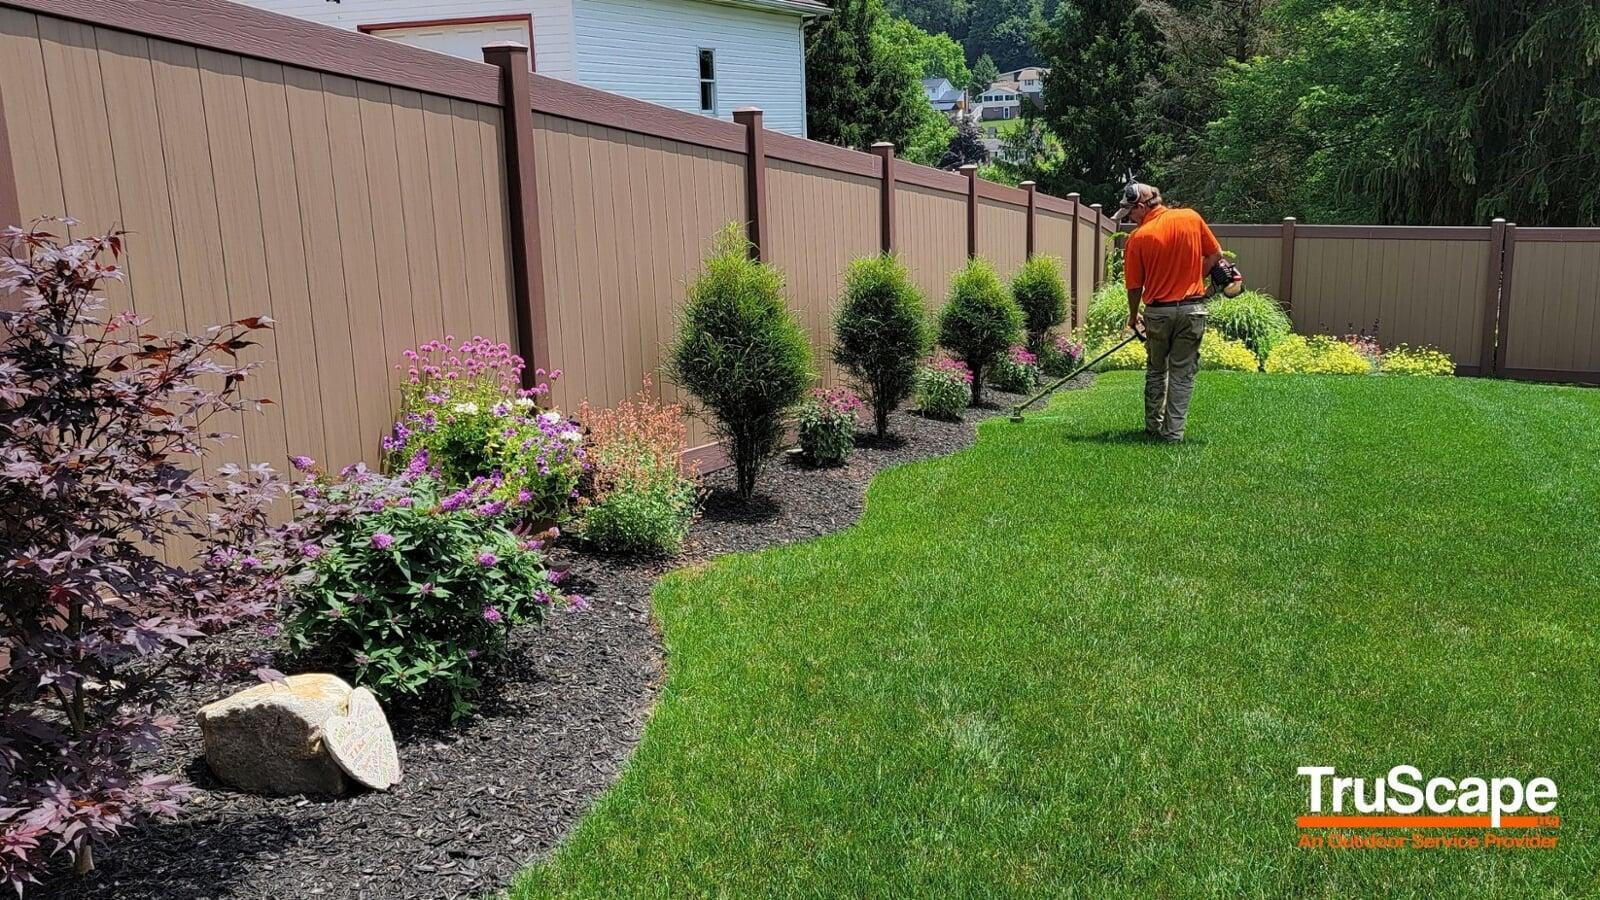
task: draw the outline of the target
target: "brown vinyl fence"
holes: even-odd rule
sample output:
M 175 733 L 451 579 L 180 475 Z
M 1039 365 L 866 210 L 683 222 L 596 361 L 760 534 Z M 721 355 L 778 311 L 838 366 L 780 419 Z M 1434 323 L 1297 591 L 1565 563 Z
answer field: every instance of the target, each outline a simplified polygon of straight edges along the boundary
M 761 256 L 785 273 L 790 304 L 810 335 L 823 383 L 839 379 L 828 360 L 830 324 L 845 269 L 857 257 L 892 249 L 906 262 L 932 310 L 943 304 L 950 274 L 975 252 L 1009 275 L 1031 252 L 1062 257 L 1072 281 L 1075 321 L 1081 321 L 1111 225 L 1096 207 L 897 161 L 887 144 L 865 154 L 763 130 L 758 111 L 740 111 L 734 123 L 683 113 L 532 74 L 525 47 L 485 47 L 485 63 L 461 60 L 216 0 L 129 4 L 112 0 L 0 0 L 0 227 L 46 214 L 76 217 L 75 234 L 117 225 L 129 230 L 128 281 L 110 290 L 112 303 L 152 318 L 154 329 L 192 329 L 265 311 L 280 323 L 258 352 L 267 362 L 258 392 L 279 402 L 238 423 L 234 458 L 281 463 L 287 453 L 307 453 L 333 465 L 374 458 L 397 401 L 396 359 L 403 348 L 444 335 L 483 335 L 512 342 L 534 365 L 564 370 L 554 396 L 564 409 L 616 403 L 656 372 L 686 288 L 721 225 L 744 221 Z M 663 397 L 682 399 L 657 377 Z M 692 443 L 711 439 L 696 423 Z
M 1600 383 L 1600 228 L 1523 228 L 1501 221 L 1478 227 L 1341 226 L 1300 225 L 1291 218 L 1280 225 L 1214 225 L 1223 246 L 1236 253 L 1249 284 L 1273 294 L 1286 306 L 1298 332 L 1335 334 L 1370 333 L 1386 346 L 1399 343 L 1436 346 L 1453 356 L 1461 373 L 1537 380 Z

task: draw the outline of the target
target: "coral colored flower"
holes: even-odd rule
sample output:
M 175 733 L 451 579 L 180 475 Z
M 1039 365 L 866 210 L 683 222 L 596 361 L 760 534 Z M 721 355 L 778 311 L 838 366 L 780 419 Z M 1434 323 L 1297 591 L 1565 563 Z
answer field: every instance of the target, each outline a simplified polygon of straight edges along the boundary
M 374 534 L 371 539 L 372 546 L 380 550 L 386 550 L 393 546 L 394 541 L 394 537 L 386 533 L 380 532 Z

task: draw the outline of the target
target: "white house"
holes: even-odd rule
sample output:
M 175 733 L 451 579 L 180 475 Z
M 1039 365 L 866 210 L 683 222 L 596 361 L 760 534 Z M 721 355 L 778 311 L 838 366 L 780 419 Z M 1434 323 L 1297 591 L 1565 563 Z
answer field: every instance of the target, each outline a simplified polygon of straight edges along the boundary
M 730 119 L 734 108 L 760 106 L 767 128 L 805 136 L 806 106 L 803 23 L 830 10 L 819 0 L 238 0 L 246 4 L 342 28 L 366 32 L 436 51 L 481 61 L 483 44 L 511 39 L 531 45 L 537 72 L 681 110 Z

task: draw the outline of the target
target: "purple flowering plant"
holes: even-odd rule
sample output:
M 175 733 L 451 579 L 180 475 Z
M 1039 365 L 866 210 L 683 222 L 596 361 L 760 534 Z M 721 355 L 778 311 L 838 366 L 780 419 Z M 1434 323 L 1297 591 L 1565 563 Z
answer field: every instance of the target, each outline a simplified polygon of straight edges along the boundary
M 1084 344 L 1069 334 L 1056 334 L 1046 341 L 1039 355 L 1038 362 L 1043 375 L 1051 377 L 1061 377 L 1070 373 L 1084 358 Z
M 418 453 L 403 471 L 385 475 L 355 464 L 336 476 L 319 473 L 313 465 L 293 488 L 295 517 L 274 539 L 286 547 L 318 546 L 321 552 L 284 554 L 295 589 L 286 623 L 292 647 L 344 659 L 356 682 L 367 686 L 385 702 L 438 704 L 455 720 L 471 713 L 482 667 L 502 655 L 510 628 L 541 620 L 550 603 L 536 603 L 538 595 L 570 606 L 555 585 L 558 576 L 547 568 L 542 548 L 551 531 L 532 538 L 513 532 L 515 508 L 496 498 L 505 488 L 499 476 L 475 478 L 461 487 L 448 484 L 430 469 L 425 453 Z
M 866 407 L 857 395 L 845 388 L 817 389 L 797 409 L 797 426 L 799 445 L 802 453 L 813 465 L 830 466 L 842 464 L 854 448 L 855 433 L 859 425 L 859 413 Z
M 962 362 L 947 358 L 936 358 L 930 360 L 917 371 L 915 392 L 919 411 L 926 417 L 948 420 L 957 420 L 969 403 L 973 378 L 971 370 Z
M 990 384 L 1000 390 L 1012 393 L 1026 393 L 1032 391 L 1037 385 L 1040 375 L 1037 355 L 1028 350 L 1026 346 L 1018 344 L 1011 347 L 1004 353 L 998 356 L 989 373 Z
M 405 351 L 396 368 L 404 373 L 402 413 L 383 443 L 392 469 L 403 469 L 422 453 L 445 482 L 462 487 L 476 478 L 499 477 L 493 500 L 503 501 L 525 519 L 557 522 L 570 514 L 586 464 L 581 425 L 555 410 L 540 407 L 559 371 L 535 370 L 535 385 L 521 388 L 525 362 L 505 344 L 479 336 L 457 343 L 452 335 Z
M 215 649 L 206 638 L 237 624 L 268 621 L 283 580 L 276 557 L 238 552 L 268 532 L 267 509 L 287 488 L 267 466 L 200 465 L 227 437 L 219 428 L 248 411 L 242 391 L 254 366 L 239 359 L 253 331 L 270 327 L 267 318 L 247 318 L 194 335 L 150 333 L 145 318 L 109 311 L 100 291 L 103 281 L 121 279 L 122 232 L 64 240 L 45 230 L 69 220 L 41 220 L 29 228 L 0 231 L 0 295 L 11 297 L 0 317 L 0 697 L 0 881 L 19 893 L 59 860 L 84 873 L 93 866 L 93 849 L 147 816 L 173 814 L 190 790 L 177 775 L 135 775 L 134 757 L 155 749 L 178 722 L 157 711 L 173 684 L 241 673 L 257 662 Z M 186 560 L 179 547 L 197 551 Z

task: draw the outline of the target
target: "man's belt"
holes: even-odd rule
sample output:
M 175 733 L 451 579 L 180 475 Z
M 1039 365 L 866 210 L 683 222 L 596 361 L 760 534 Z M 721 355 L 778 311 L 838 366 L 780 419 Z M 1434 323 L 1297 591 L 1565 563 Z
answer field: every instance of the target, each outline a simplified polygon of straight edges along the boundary
M 1165 301 L 1158 301 L 1147 303 L 1146 306 L 1165 307 L 1180 307 L 1196 305 L 1205 303 L 1208 298 L 1203 294 L 1184 298 L 1179 300 Z

